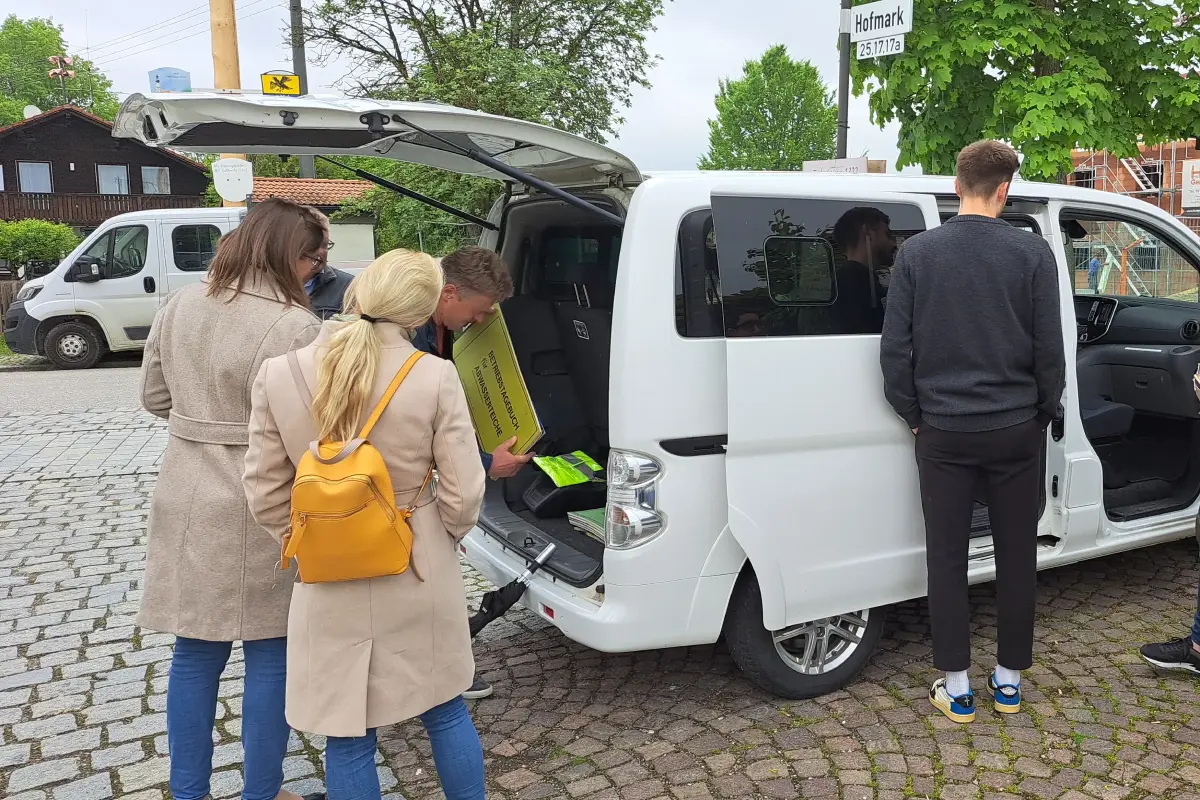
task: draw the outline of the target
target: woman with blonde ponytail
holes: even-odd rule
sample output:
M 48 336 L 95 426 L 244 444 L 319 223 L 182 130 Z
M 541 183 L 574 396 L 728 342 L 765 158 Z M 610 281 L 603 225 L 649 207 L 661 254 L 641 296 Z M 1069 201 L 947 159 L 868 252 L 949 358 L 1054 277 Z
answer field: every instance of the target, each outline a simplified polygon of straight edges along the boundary
M 410 523 L 413 533 L 412 569 L 398 575 L 337 583 L 295 584 L 288 629 L 287 720 L 294 729 L 326 736 L 326 786 L 329 800 L 372 800 L 382 797 L 375 766 L 376 728 L 420 716 L 430 736 L 435 764 L 447 800 L 484 800 L 483 751 L 461 694 L 471 685 L 474 669 L 467 620 L 465 591 L 455 545 L 475 523 L 483 497 L 485 477 L 461 383 L 452 362 L 426 356 L 418 360 L 385 409 L 369 440 L 385 460 L 399 504 L 417 507 Z M 290 519 L 290 492 L 297 464 L 312 442 L 352 441 L 396 374 L 415 352 L 411 335 L 431 317 L 443 287 L 442 273 L 430 255 L 396 249 L 380 257 L 353 281 L 345 297 L 346 314 L 324 323 L 315 342 L 292 356 L 265 361 L 254 385 L 244 485 L 254 520 L 281 541 Z M 437 493 L 421 488 L 431 462 L 438 472 Z

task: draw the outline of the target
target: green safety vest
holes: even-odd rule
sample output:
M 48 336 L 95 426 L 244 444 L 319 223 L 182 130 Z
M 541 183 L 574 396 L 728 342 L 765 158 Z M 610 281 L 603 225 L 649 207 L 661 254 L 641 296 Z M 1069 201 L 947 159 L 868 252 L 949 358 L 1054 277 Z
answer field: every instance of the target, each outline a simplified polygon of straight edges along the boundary
M 596 461 L 582 451 L 575 451 L 569 454 L 558 456 L 537 456 L 533 458 L 534 463 L 548 475 L 558 488 L 592 482 L 604 482 L 603 469 Z

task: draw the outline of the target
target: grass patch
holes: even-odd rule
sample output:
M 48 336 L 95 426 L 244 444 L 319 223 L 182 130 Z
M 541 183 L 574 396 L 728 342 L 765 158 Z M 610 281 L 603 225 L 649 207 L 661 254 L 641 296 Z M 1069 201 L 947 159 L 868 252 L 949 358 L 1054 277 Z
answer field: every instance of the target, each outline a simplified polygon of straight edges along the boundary
M 0 337 L 0 358 L 13 355 L 12 351 L 8 347 L 5 341 Z

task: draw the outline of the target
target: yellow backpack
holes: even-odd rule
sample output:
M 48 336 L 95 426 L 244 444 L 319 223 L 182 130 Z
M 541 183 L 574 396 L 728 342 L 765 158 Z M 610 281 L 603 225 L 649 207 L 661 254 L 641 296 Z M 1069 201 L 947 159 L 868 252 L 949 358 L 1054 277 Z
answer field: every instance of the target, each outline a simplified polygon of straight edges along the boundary
M 408 522 L 432 477 L 432 464 L 411 504 L 398 509 L 390 477 L 383 456 L 367 439 L 402 382 L 425 352 L 416 352 L 399 370 L 357 437 L 349 442 L 313 442 L 298 464 L 291 494 L 291 525 L 283 540 L 281 567 L 287 569 L 293 556 L 297 561 L 301 581 L 307 583 L 339 582 L 401 574 L 411 567 L 418 580 L 423 580 L 411 560 L 413 534 Z M 294 352 L 288 356 L 292 374 L 307 407 L 311 407 L 311 395 Z

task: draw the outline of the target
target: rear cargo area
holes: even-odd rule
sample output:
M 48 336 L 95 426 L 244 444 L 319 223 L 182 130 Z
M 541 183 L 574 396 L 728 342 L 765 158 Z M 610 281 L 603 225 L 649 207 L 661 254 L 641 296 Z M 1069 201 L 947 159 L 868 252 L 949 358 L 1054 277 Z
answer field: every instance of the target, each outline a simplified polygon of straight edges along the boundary
M 534 449 L 541 455 L 559 455 L 581 450 L 604 466 L 608 457 L 608 388 L 613 296 L 622 229 L 604 223 L 599 217 L 556 200 L 533 200 L 515 203 L 508 212 L 501 254 L 513 273 L 515 294 L 501 305 L 524 379 L 546 435 Z M 592 585 L 601 578 L 604 544 L 600 539 L 573 527 L 566 514 L 605 506 L 605 485 L 597 484 L 558 490 L 540 469 L 531 464 L 515 477 L 489 483 L 479 524 L 512 550 L 532 559 L 551 542 L 557 549 L 544 570 L 578 588 Z M 618 211 L 610 201 L 592 199 L 609 210 Z

